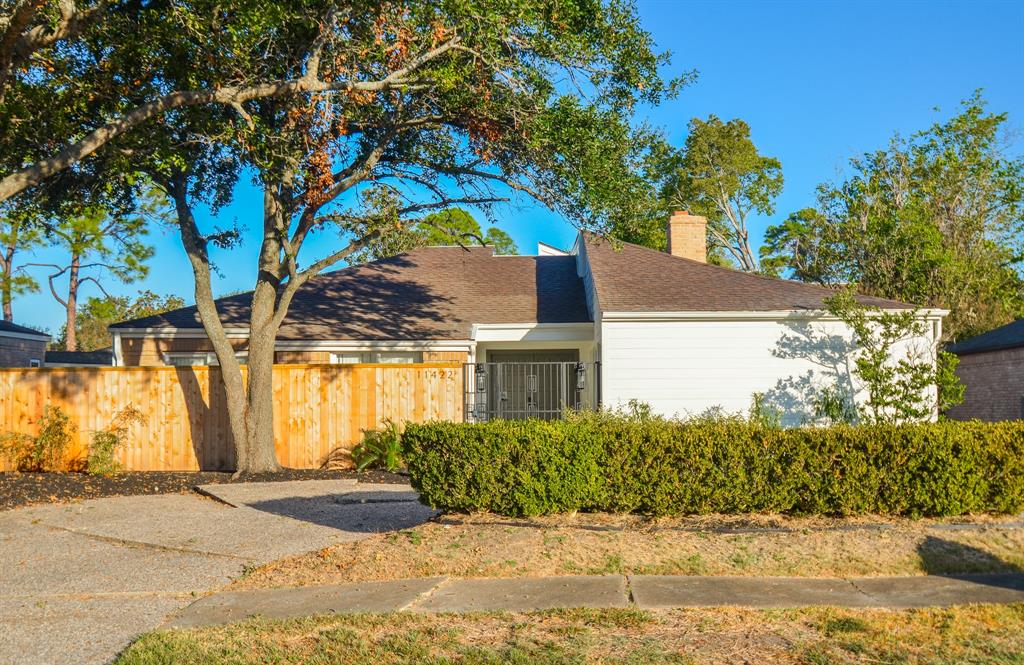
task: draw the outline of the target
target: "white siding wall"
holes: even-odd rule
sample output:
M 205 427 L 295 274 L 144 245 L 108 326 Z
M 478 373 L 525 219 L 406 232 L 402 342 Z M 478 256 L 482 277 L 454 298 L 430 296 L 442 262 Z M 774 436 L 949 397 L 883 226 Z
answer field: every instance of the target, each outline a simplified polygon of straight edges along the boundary
M 783 411 L 785 424 L 798 424 L 814 414 L 810 400 L 822 386 L 835 386 L 837 381 L 856 394 L 860 387 L 852 385 L 849 362 L 850 334 L 845 325 L 837 321 L 775 320 L 736 320 L 726 321 L 677 320 L 673 321 L 603 321 L 601 325 L 602 401 L 610 408 L 634 399 L 649 403 L 662 415 L 696 415 L 716 406 L 728 412 L 748 412 L 754 391 L 765 393 L 770 403 Z M 905 355 L 908 346 L 930 348 L 931 336 L 905 344 L 899 355 Z

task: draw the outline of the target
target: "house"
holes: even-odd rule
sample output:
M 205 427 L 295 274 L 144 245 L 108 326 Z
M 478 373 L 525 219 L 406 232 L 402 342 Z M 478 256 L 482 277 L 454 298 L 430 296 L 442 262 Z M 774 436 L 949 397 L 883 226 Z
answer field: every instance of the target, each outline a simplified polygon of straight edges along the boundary
M 965 387 L 964 401 L 949 411 L 948 416 L 960 420 L 978 419 L 988 421 L 1012 420 L 1024 418 L 1024 319 L 1020 319 L 1004 326 L 951 345 L 946 349 L 959 357 L 957 374 Z
M 568 252 L 544 245 L 537 256 L 497 256 L 487 247 L 426 247 L 375 262 L 322 274 L 297 291 L 276 343 L 277 363 L 401 363 L 452 361 L 468 364 L 465 381 L 467 415 L 478 418 L 536 416 L 557 417 L 563 406 L 622 405 L 634 399 L 649 403 L 657 412 L 672 415 L 698 414 L 714 407 L 730 412 L 747 411 L 756 392 L 794 423 L 813 417 L 813 399 L 822 386 L 838 384 L 855 395 L 859 389 L 850 379 L 850 333 L 844 324 L 826 314 L 824 301 L 833 291 L 817 286 L 748 274 L 706 263 L 706 221 L 701 217 L 676 212 L 667 225 L 668 253 L 612 241 L 582 231 Z M 199 365 L 217 362 L 193 306 L 111 326 L 116 365 Z M 241 359 L 246 355 L 248 293 L 219 299 L 218 306 L 226 329 Z M 929 324 L 927 336 L 906 342 L 932 351 L 941 332 L 942 310 L 922 312 Z M 907 304 L 864 296 L 863 303 L 885 309 L 911 309 Z
M 43 367 L 46 347 L 51 340 L 50 335 L 27 327 L 17 325 L 7 321 L 0 321 L 0 367 Z

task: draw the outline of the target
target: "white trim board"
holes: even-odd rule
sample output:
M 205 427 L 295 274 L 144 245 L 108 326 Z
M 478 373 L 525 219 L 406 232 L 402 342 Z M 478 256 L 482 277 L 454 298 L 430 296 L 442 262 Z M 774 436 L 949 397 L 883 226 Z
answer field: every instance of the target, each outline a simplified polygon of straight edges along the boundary
M 739 321 L 762 320 L 780 321 L 791 320 L 840 320 L 827 311 L 823 310 L 774 310 L 770 311 L 691 311 L 671 312 L 663 311 L 641 312 L 622 312 L 608 311 L 602 312 L 602 321 L 692 321 L 731 320 Z M 918 309 L 923 319 L 937 319 L 948 314 L 948 310 L 938 309 Z M 913 309 L 887 309 L 883 312 L 909 312 Z
M 173 339 L 208 338 L 207 334 L 203 328 L 194 329 L 190 328 L 183 329 L 179 328 L 115 328 L 108 331 L 113 335 L 118 335 L 126 339 L 135 338 Z M 229 338 L 248 337 L 250 329 L 241 327 L 237 328 L 225 328 L 225 333 Z
M 24 339 L 32 341 L 37 341 L 50 342 L 52 338 L 49 334 L 43 333 L 34 334 L 8 331 L 0 331 L 0 337 L 15 339 Z
M 472 340 L 478 343 L 485 342 L 552 341 L 581 341 L 588 342 L 593 340 L 594 330 L 594 323 L 587 322 L 553 323 L 514 323 L 492 324 L 473 324 L 471 334 Z

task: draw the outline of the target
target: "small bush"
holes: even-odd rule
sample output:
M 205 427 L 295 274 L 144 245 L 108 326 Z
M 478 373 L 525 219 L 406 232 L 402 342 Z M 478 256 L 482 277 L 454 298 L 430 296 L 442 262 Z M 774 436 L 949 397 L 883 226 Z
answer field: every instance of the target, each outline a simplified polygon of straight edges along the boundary
M 389 471 L 396 471 L 403 466 L 402 455 L 401 431 L 395 423 L 389 419 L 384 419 L 383 423 L 384 427 L 377 430 L 364 430 L 363 440 L 352 448 L 351 454 L 358 470 L 363 470 L 370 467 L 383 468 Z
M 0 436 L 0 452 L 17 471 L 30 472 L 43 472 L 64 470 L 66 463 L 65 457 L 70 446 L 74 427 L 70 422 L 68 415 L 60 407 L 46 406 L 38 424 L 38 432 L 36 436 L 20 433 L 8 433 Z
M 141 411 L 134 407 L 130 406 L 121 410 L 107 429 L 93 432 L 85 467 L 86 472 L 93 475 L 111 475 L 121 471 L 121 465 L 115 461 L 114 456 L 118 448 L 126 443 L 129 426 L 133 423 L 144 421 L 144 417 Z
M 874 514 L 932 516 L 987 512 L 1010 513 L 1024 509 L 1024 423 L 941 422 L 784 429 L 739 419 L 706 419 L 683 422 L 603 414 L 576 414 L 562 421 L 494 421 L 478 424 L 433 423 L 408 425 L 401 438 L 412 482 L 427 504 L 444 510 L 485 511 L 517 516 L 586 511 L 662 515 L 759 512 L 838 515 Z

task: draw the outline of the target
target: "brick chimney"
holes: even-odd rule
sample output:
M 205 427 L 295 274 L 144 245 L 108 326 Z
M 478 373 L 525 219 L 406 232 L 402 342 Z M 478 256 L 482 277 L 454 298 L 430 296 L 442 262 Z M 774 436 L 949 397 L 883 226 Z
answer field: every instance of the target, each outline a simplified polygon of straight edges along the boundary
M 685 211 L 675 211 L 671 216 L 667 225 L 667 251 L 672 255 L 706 263 L 706 230 L 707 222 L 705 217 L 692 215 Z

